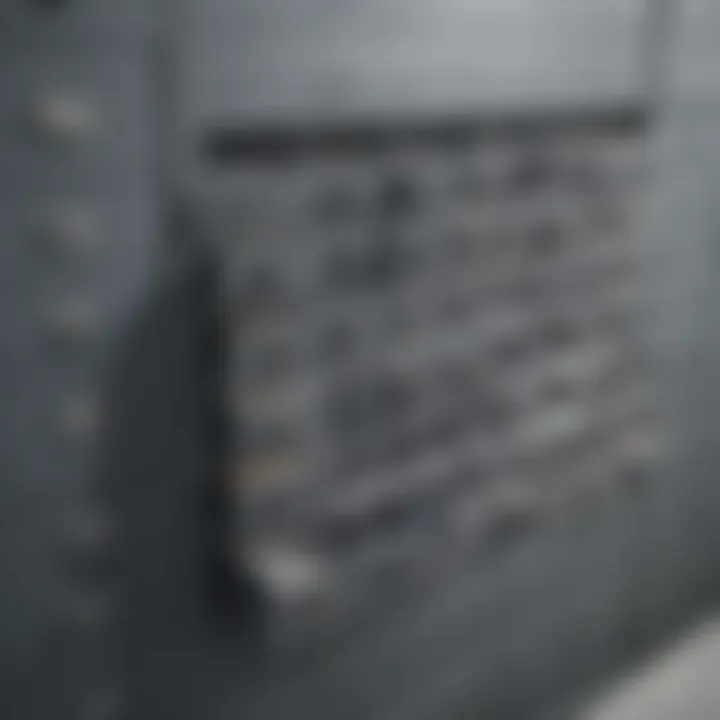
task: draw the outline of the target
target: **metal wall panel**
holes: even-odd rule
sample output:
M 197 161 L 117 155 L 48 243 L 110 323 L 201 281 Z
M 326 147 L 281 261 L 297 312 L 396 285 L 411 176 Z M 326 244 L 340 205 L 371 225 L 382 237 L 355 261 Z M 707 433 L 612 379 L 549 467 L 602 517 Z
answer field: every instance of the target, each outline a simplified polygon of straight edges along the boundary
M 189 91 L 184 100 L 189 121 L 194 125 L 236 117 L 240 120 L 284 114 L 285 118 L 322 117 L 332 114 L 379 113 L 427 110 L 441 112 L 515 104 L 569 102 L 636 93 L 639 85 L 638 70 L 643 7 L 641 2 L 532 2 L 517 0 L 476 3 L 466 0 L 409 2 L 398 0 L 359 3 L 291 2 L 276 0 L 270 3 L 244 3 L 216 2 L 195 6 L 187 4 L 183 19 L 188 53 L 184 62 Z
M 2 617 L 0 621 L 0 711 L 6 718 L 101 717 L 116 704 L 108 628 L 112 600 L 107 589 L 109 520 L 96 475 L 97 447 L 108 373 L 130 317 L 145 293 L 156 259 L 153 248 L 159 230 L 150 36 L 151 3 L 8 3 L 0 9 L 0 176 L 2 244 L 2 348 L 0 358 L 2 392 L 0 466 Z

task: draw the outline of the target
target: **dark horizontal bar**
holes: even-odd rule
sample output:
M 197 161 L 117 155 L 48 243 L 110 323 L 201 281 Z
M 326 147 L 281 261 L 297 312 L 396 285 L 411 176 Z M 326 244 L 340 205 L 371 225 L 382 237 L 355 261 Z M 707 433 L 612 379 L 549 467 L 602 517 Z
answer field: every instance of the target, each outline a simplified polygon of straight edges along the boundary
M 537 109 L 490 114 L 484 113 L 429 118 L 343 120 L 332 123 L 278 123 L 221 125 L 207 131 L 201 142 L 201 152 L 206 159 L 215 164 L 230 165 L 237 163 L 291 163 L 303 156 L 364 157 L 382 154 L 389 148 L 400 146 L 427 145 L 449 149 L 461 149 L 476 143 L 502 140 L 519 141 L 558 135 L 569 132 L 591 134 L 636 134 L 646 129 L 652 118 L 652 111 L 641 103 L 600 107 Z

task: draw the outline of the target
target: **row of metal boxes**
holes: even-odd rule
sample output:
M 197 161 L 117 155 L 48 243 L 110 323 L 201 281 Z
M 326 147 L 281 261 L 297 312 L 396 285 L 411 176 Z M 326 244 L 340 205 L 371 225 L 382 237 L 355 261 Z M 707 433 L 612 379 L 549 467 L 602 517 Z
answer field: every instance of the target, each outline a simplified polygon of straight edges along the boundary
M 391 587 L 407 598 L 446 572 L 459 572 L 581 499 L 630 485 L 648 470 L 660 448 L 653 402 L 652 363 L 643 340 L 643 286 L 632 216 L 641 196 L 644 165 L 641 121 L 614 121 L 557 119 L 492 134 L 473 131 L 395 134 L 339 132 L 336 137 L 281 134 L 242 139 L 235 148 L 242 165 L 227 172 L 215 211 L 228 265 L 226 296 L 229 326 L 235 343 L 230 401 L 237 418 L 239 508 L 245 517 L 247 551 L 282 603 L 321 607 L 321 626 L 340 608 L 351 623 L 359 603 L 386 603 Z

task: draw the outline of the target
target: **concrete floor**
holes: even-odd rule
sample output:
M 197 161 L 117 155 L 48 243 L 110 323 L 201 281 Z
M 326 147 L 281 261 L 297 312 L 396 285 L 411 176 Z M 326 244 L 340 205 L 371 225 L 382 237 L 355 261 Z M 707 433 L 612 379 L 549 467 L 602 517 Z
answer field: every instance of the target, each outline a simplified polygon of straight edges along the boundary
M 700 624 L 673 646 L 667 649 L 651 662 L 617 683 L 578 714 L 575 720 L 720 720 L 720 618 Z

